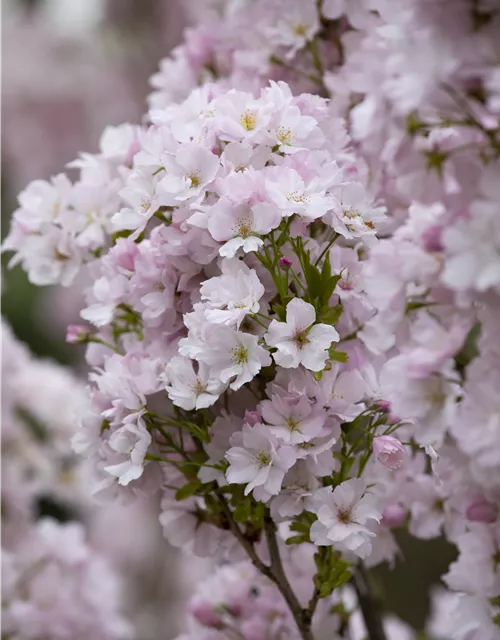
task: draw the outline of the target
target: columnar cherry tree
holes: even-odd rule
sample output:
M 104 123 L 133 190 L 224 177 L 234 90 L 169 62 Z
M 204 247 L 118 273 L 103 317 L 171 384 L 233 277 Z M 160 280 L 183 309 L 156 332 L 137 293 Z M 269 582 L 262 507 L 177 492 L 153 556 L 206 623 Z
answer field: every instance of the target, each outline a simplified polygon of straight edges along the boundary
M 104 131 L 98 155 L 84 154 L 70 166 L 80 172 L 73 183 L 65 174 L 31 184 L 21 194 L 5 246 L 35 284 L 70 286 L 79 270 L 87 269 L 93 279 L 81 317 L 89 324 L 68 327 L 68 341 L 86 343 L 93 403 L 73 446 L 93 463 L 93 492 L 105 500 L 137 500 L 147 493 L 161 492 L 161 525 L 169 542 L 190 554 L 215 557 L 221 568 L 193 596 L 187 639 L 340 638 L 401 639 L 417 637 L 405 624 L 385 615 L 371 586 L 369 568 L 394 561 L 399 549 L 392 530 L 402 526 L 419 539 L 446 536 L 459 553 L 442 580 L 448 589 L 436 592 L 428 637 L 462 640 L 500 639 L 500 361 L 500 186 L 500 64 L 500 8 L 495 0 L 221 0 L 194 3 L 194 25 L 153 77 L 149 111 L 142 126 L 127 124 Z

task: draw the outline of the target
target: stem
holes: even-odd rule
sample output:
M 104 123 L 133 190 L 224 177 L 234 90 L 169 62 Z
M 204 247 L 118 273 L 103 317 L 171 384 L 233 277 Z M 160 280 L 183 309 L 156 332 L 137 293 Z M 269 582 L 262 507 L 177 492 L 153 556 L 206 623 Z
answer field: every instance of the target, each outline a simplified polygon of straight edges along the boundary
M 336 241 L 340 234 L 339 234 L 335 232 L 333 235 L 332 239 L 330 240 L 325 248 L 321 253 L 317 260 L 315 261 L 314 266 L 317 266 L 323 257 L 324 257 L 327 252 L 333 245 Z
M 353 580 L 358 599 L 359 604 L 364 620 L 369 640 L 387 640 L 383 626 L 381 612 L 378 599 L 374 595 L 372 591 L 367 571 L 363 565 L 359 564 L 354 574 Z
M 312 615 L 309 615 L 309 611 L 302 608 L 288 580 L 283 567 L 276 536 L 276 526 L 267 509 L 264 518 L 264 527 L 271 563 L 270 568 L 275 577 L 275 582 L 287 603 L 299 630 L 304 640 L 313 640 L 311 629 L 311 621 Z
M 311 617 L 308 611 L 302 608 L 285 574 L 281 559 L 275 532 L 276 527 L 267 509 L 264 518 L 264 528 L 269 551 L 271 564 L 267 565 L 260 558 L 255 550 L 253 543 L 247 538 L 234 519 L 233 514 L 223 494 L 219 489 L 215 492 L 222 510 L 228 521 L 229 527 L 241 545 L 256 568 L 276 585 L 287 603 L 296 623 L 303 640 L 314 640 L 311 631 Z
M 308 605 L 307 612 L 311 622 L 313 617 L 319 601 L 320 597 L 320 592 L 318 587 L 314 586 L 313 593 Z M 324 562 L 328 552 L 328 547 L 321 547 L 319 550 L 321 557 L 322 562 Z

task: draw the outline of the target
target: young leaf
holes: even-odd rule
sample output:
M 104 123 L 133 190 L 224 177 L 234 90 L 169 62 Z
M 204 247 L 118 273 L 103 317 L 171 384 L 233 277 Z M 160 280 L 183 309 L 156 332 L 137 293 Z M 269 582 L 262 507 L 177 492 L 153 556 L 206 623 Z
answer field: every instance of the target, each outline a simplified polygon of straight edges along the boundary
M 196 494 L 202 485 L 202 483 L 198 480 L 190 482 L 176 491 L 175 498 L 177 501 L 181 501 Z

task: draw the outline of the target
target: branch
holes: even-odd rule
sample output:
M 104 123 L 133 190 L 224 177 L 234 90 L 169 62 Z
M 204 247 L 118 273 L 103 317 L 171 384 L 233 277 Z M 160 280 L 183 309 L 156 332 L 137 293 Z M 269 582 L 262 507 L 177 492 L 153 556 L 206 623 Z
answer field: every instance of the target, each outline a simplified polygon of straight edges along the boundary
M 275 533 L 275 525 L 267 509 L 264 519 L 264 528 L 270 556 L 271 564 L 267 565 L 260 558 L 255 550 L 253 543 L 247 538 L 234 519 L 233 514 L 223 494 L 219 489 L 215 492 L 222 510 L 228 521 L 230 529 L 241 545 L 256 568 L 276 585 L 286 602 L 293 616 L 303 640 L 314 640 L 311 631 L 311 617 L 306 610 L 302 608 L 285 574 Z
M 353 580 L 358 599 L 359 604 L 364 620 L 368 635 L 369 640 L 387 640 L 383 625 L 381 612 L 378 600 L 373 594 L 370 583 L 368 574 L 364 566 L 360 562 L 354 574 Z
M 264 527 L 271 563 L 271 570 L 275 577 L 275 583 L 278 587 L 289 607 L 304 640 L 313 640 L 311 629 L 311 619 L 312 617 L 307 609 L 303 609 L 292 588 L 285 573 L 283 566 L 276 536 L 276 527 L 274 523 L 267 508 L 264 518 Z
M 260 558 L 256 552 L 252 543 L 246 537 L 234 519 L 233 514 L 223 494 L 219 491 L 215 491 L 223 512 L 227 519 L 231 530 L 249 557 L 256 568 L 267 577 L 275 582 L 271 574 L 271 570 Z

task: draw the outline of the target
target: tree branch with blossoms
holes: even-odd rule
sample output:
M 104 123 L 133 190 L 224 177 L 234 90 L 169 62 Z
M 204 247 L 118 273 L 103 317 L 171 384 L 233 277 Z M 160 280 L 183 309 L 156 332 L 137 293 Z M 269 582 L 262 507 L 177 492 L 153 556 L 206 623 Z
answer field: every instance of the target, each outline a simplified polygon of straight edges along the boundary
M 5 245 L 35 284 L 71 284 L 80 270 L 91 278 L 81 316 L 87 325 L 68 328 L 68 341 L 86 343 L 92 405 L 73 444 L 93 468 L 95 492 L 109 500 L 159 494 L 164 537 L 189 555 L 214 557 L 220 565 L 191 602 L 192 638 L 315 638 L 325 630 L 350 640 L 364 633 L 372 640 L 416 635 L 403 622 L 386 615 L 371 588 L 370 569 L 398 557 L 397 528 L 425 540 L 443 535 L 458 549 L 458 558 L 441 577 L 448 590 L 432 596 L 436 612 L 429 624 L 430 635 L 465 640 L 498 636 L 499 485 L 498 480 L 498 318 L 500 282 L 499 166 L 500 74 L 491 46 L 499 36 L 500 12 L 491 4 L 466 0 L 450 14 L 448 3 L 285 0 L 258 0 L 208 8 L 197 2 L 197 25 L 152 78 L 151 108 L 144 125 L 109 128 L 103 136 L 99 153 L 76 160 L 79 177 L 73 183 L 64 175 L 31 184 L 21 195 Z

